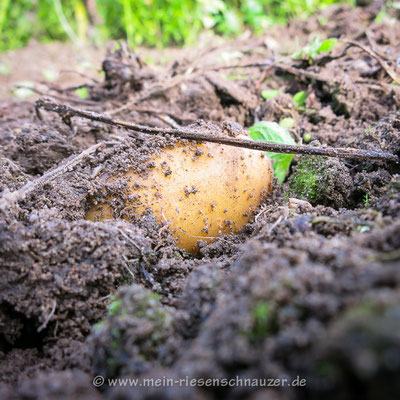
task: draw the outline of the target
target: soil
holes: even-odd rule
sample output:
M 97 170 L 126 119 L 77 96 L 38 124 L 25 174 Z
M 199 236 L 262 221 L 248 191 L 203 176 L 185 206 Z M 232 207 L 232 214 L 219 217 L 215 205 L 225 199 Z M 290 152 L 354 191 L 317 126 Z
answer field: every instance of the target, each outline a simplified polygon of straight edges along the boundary
M 400 164 L 378 161 L 295 156 L 284 185 L 275 180 L 274 189 L 239 235 L 223 235 L 211 244 L 201 243 L 199 254 L 191 255 L 178 248 L 168 225 L 150 214 L 122 219 L 126 199 L 124 179 L 108 181 L 109 176 L 133 169 L 139 174 L 147 174 L 154 154 L 175 143 L 172 138 L 127 135 L 124 130 L 77 118 L 63 120 L 53 113 L 35 114 L 34 102 L 4 98 L 0 105 L 0 262 L 2 273 L 0 288 L 0 393 L 1 399 L 148 399 L 152 398 L 235 399 L 397 399 L 400 395 Z M 48 85 L 46 95 L 75 106 L 109 114 L 116 118 L 156 127 L 185 126 L 215 135 L 234 121 L 246 128 L 261 120 L 294 119 L 293 137 L 311 144 L 387 151 L 400 156 L 400 88 L 388 77 L 387 66 L 400 76 L 400 24 L 391 17 L 375 23 L 376 3 L 362 8 L 335 6 L 310 19 L 275 28 L 258 37 L 246 35 L 234 41 L 218 43 L 201 51 L 183 50 L 174 62 L 150 64 L 124 47 L 108 53 L 101 66 L 105 74 L 101 81 L 86 80 L 89 97 L 81 100 L 61 80 Z M 92 380 L 97 374 L 107 378 L 235 379 L 239 378 L 306 378 L 307 385 L 299 387 L 222 386 L 93 387 Z M 240 52 L 240 65 L 281 59 L 294 50 L 294 36 L 303 46 L 311 34 L 355 41 L 376 53 L 340 43 L 329 57 L 322 53 L 311 61 L 285 59 L 286 64 L 306 73 L 294 74 L 273 66 L 221 69 L 233 63 L 222 58 Z M 95 201 L 111 201 L 116 219 L 102 223 L 84 220 L 86 213 Z M 307 91 L 306 108 L 296 108 L 291 96 L 301 90 Z M 266 101 L 260 94 L 265 89 L 278 89 L 282 94 Z M 62 174 L 45 175 L 58 167 Z M 42 176 L 50 177 L 36 184 Z

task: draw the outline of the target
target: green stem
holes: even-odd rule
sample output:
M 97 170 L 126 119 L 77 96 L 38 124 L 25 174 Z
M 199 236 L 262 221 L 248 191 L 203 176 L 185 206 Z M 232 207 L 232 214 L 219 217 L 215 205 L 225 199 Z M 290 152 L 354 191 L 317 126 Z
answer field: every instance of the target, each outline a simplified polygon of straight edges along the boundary
M 5 20 L 8 7 L 10 3 L 10 0 L 3 0 L 0 4 L 0 33 L 2 32 Z
M 71 41 L 76 45 L 80 45 L 80 41 L 79 39 L 73 30 L 71 26 L 67 20 L 63 11 L 62 6 L 60 0 L 53 0 L 53 2 L 57 16 L 62 27 Z
M 133 20 L 133 12 L 130 0 L 122 0 L 122 2 L 124 13 L 124 24 L 128 42 L 131 46 L 134 42 L 134 31 L 132 22 Z

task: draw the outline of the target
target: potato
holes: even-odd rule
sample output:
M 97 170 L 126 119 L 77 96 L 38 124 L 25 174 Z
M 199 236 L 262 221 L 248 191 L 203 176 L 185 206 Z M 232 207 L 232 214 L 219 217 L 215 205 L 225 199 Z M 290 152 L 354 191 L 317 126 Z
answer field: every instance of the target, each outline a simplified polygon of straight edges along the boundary
M 131 199 L 126 204 L 128 211 L 140 216 L 149 207 L 160 222 L 167 222 L 180 248 L 195 254 L 198 250 L 198 240 L 212 241 L 222 233 L 237 233 L 249 219 L 253 212 L 260 204 L 263 198 L 271 189 L 272 171 L 270 159 L 262 152 L 211 143 L 197 144 L 185 144 L 180 142 L 172 148 L 167 147 L 151 159 L 155 165 L 146 176 L 140 176 L 132 170 L 122 175 L 128 182 L 128 193 Z M 86 218 L 93 221 L 100 221 L 113 218 L 113 211 L 110 205 L 104 203 L 91 206 Z M 122 177 L 120 175 L 107 181 L 116 181 Z

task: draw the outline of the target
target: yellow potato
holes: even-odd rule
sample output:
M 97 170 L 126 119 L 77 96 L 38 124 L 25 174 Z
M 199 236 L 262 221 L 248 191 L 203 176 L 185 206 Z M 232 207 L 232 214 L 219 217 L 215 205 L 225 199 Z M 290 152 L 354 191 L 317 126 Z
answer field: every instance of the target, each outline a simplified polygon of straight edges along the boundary
M 110 183 L 122 177 L 128 181 L 128 194 L 135 197 L 127 203 L 125 212 L 142 215 L 149 206 L 152 212 L 160 222 L 167 222 L 177 241 L 179 247 L 194 254 L 198 251 L 197 242 L 203 240 L 210 242 L 222 233 L 238 232 L 248 220 L 263 198 L 271 189 L 272 171 L 270 159 L 262 152 L 211 143 L 197 144 L 184 144 L 180 142 L 173 148 L 165 148 L 151 160 L 156 164 L 145 177 L 137 175 L 133 170 L 108 180 Z M 93 206 L 88 212 L 86 218 L 93 221 L 100 221 L 113 218 L 113 211 L 109 204 L 102 203 Z

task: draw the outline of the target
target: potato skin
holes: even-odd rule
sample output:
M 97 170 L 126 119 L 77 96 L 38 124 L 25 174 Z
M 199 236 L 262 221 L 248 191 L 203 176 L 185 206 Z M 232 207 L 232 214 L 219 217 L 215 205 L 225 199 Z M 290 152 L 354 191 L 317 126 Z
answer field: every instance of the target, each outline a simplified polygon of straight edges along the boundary
M 148 207 L 160 222 L 168 222 L 180 248 L 192 253 L 198 252 L 197 240 L 213 241 L 221 233 L 237 233 L 249 219 L 252 214 L 262 201 L 263 197 L 271 191 L 272 171 L 270 159 L 262 152 L 211 143 L 195 144 L 184 144 L 180 142 L 174 147 L 165 149 L 151 160 L 156 166 L 149 171 L 148 176 L 143 177 L 132 171 L 123 174 L 122 177 L 128 181 L 128 193 L 136 199 L 127 203 L 127 208 L 137 215 L 141 215 Z M 99 221 L 113 218 L 112 208 L 107 204 L 93 205 L 86 215 L 86 220 Z M 108 180 L 115 181 L 122 176 Z

